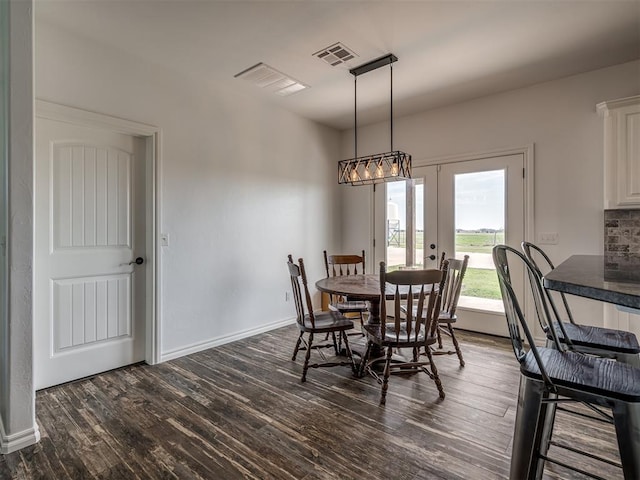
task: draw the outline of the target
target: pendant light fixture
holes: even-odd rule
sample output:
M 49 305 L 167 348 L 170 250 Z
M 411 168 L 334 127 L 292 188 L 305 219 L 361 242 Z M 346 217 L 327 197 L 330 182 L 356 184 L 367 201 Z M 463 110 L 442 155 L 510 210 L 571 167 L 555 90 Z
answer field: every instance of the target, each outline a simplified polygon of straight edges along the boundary
M 386 182 L 411 179 L 411 155 L 401 151 L 394 151 L 393 146 L 393 68 L 392 64 L 398 60 L 394 54 L 389 54 L 352 69 L 349 72 L 354 75 L 354 158 L 340 161 L 338 165 L 338 179 L 340 184 L 367 185 Z M 357 127 L 357 80 L 358 76 L 387 65 L 390 69 L 390 151 L 358 158 Z

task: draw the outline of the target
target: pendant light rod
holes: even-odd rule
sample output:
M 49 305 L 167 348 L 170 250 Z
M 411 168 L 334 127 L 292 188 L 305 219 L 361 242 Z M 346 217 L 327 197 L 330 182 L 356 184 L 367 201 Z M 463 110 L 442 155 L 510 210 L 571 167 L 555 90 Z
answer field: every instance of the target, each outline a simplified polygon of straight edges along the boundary
M 389 62 L 390 72 L 390 151 L 393 152 L 393 95 L 393 64 Z
M 399 59 L 395 55 L 391 54 L 388 54 L 383 56 L 369 62 L 353 68 L 348 71 L 356 77 L 360 75 L 379 68 L 393 63 Z
M 393 68 L 392 64 L 399 59 L 393 54 L 388 54 L 379 58 L 354 68 L 349 71 L 354 77 L 354 158 L 338 161 L 338 184 L 367 185 L 393 181 L 411 179 L 411 155 L 401 151 L 393 151 Z M 385 66 L 390 66 L 390 136 L 391 148 L 389 152 L 380 153 L 363 157 L 358 157 L 358 127 L 357 104 L 357 76 Z
M 349 71 L 354 77 L 354 158 L 358 158 L 357 151 L 357 77 L 361 75 L 382 67 L 389 65 L 390 69 L 390 151 L 393 151 L 393 65 L 391 65 L 399 59 L 393 54 L 388 54 L 383 56 L 349 70 Z
M 357 149 L 358 141 L 357 130 L 357 76 L 355 76 L 354 79 L 354 158 L 358 158 Z

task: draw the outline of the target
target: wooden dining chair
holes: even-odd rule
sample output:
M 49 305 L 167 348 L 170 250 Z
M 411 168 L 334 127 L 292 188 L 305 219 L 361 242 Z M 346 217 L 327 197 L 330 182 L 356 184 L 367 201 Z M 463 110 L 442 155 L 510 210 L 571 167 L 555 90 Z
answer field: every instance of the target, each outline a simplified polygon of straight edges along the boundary
M 547 339 L 548 346 L 553 347 L 551 328 L 553 329 L 560 342 L 566 345 L 568 349 L 612 359 L 640 367 L 640 345 L 635 334 L 626 331 L 580 324 L 576 323 L 564 293 L 558 292 L 561 301 L 559 306 L 554 300 L 550 290 L 544 289 L 551 311 L 551 322 L 547 329 L 543 326 Z M 522 241 L 521 246 L 527 259 L 532 265 L 540 282 L 542 282 L 543 275 L 554 269 L 554 265 L 546 253 L 538 246 L 530 242 Z M 564 317 L 569 321 L 563 321 Z
M 292 255 L 288 255 L 287 264 L 292 284 L 293 295 L 296 311 L 296 320 L 299 331 L 299 335 L 294 350 L 292 360 L 295 361 L 299 350 L 306 350 L 301 381 L 305 382 L 308 369 L 313 368 L 350 365 L 354 373 L 358 372 L 347 337 L 346 332 L 354 328 L 353 321 L 345 317 L 340 312 L 333 310 L 315 313 L 308 288 L 303 259 L 299 257 L 298 264 L 293 263 Z M 326 348 L 332 348 L 336 356 L 341 352 L 338 348 L 335 337 L 336 334 L 341 336 L 343 342 L 347 360 L 329 361 L 322 350 Z M 325 333 L 333 334 L 331 343 L 313 344 L 315 334 L 323 334 Z M 322 358 L 322 362 L 310 364 L 311 350 L 316 350 Z M 307 333 L 307 339 L 303 338 Z
M 616 465 L 592 452 L 583 452 L 571 445 L 552 439 L 557 410 L 585 417 L 584 413 L 561 408 L 560 404 L 581 403 L 594 413 L 596 419 L 614 424 L 621 461 L 620 467 L 626 480 L 640 479 L 640 370 L 624 363 L 566 350 L 566 344 L 561 343 L 556 335 L 556 330 L 550 327 L 551 315 L 547 296 L 540 282 L 536 268 L 521 252 L 505 245 L 493 247 L 493 260 L 496 267 L 510 337 L 521 374 L 513 441 L 510 474 L 510 480 L 542 479 L 545 463 L 554 463 L 592 478 L 600 478 L 583 470 L 582 462 L 576 461 L 576 455 L 550 456 L 549 447 L 553 444 L 558 454 L 564 449 L 576 454 Z M 529 285 L 534 304 L 531 310 L 541 324 L 549 328 L 555 348 L 537 347 L 522 306 L 524 300 L 515 293 L 510 273 L 516 264 L 524 265 L 525 280 Z
M 441 305 L 441 293 L 449 262 L 444 261 L 443 270 L 434 269 L 424 270 L 400 270 L 387 273 L 384 261 L 380 263 L 380 315 L 381 323 L 377 325 L 366 324 L 364 328 L 367 338 L 367 347 L 360 366 L 361 375 L 369 373 L 381 384 L 380 405 L 385 405 L 390 373 L 411 373 L 424 372 L 435 382 L 440 398 L 444 399 L 445 395 L 431 351 L 431 346 L 437 342 L 437 318 Z M 374 345 L 386 350 L 382 377 L 374 368 L 381 359 L 370 358 Z M 387 283 L 394 288 L 392 312 L 387 312 Z M 394 350 L 401 351 L 405 349 L 412 352 L 411 359 L 392 359 Z M 423 349 L 427 358 L 423 361 L 419 354 Z
M 350 254 L 346 255 L 328 255 L 326 249 L 323 252 L 326 272 L 326 277 L 363 274 L 365 273 L 365 252 L 363 249 L 361 255 Z M 338 295 L 330 295 L 330 301 L 329 308 L 336 310 L 344 314 L 354 313 L 358 314 L 360 320 L 361 326 L 364 324 L 364 315 L 368 310 L 368 306 L 366 301 L 350 299 L 350 298 Z
M 441 308 L 437 321 L 438 325 L 437 333 L 438 349 L 433 352 L 437 355 L 457 355 L 461 367 L 466 366 L 463 357 L 453 326 L 457 321 L 457 307 L 469 259 L 469 255 L 464 255 L 462 260 L 451 258 L 448 259 L 448 269 L 442 293 Z M 454 346 L 454 350 L 443 351 L 442 333 L 450 337 Z M 442 260 L 441 265 L 445 262 Z

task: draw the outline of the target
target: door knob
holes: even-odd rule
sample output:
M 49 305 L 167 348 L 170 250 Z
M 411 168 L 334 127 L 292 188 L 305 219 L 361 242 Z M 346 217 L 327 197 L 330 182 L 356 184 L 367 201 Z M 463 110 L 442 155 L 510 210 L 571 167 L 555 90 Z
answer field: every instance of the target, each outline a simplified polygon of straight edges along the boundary
M 135 264 L 140 265 L 144 263 L 144 259 L 142 257 L 138 257 L 133 261 L 132 261 L 127 264 L 131 265 L 135 263 Z
M 435 260 L 436 258 L 437 257 L 433 254 L 431 254 L 428 258 L 431 260 Z
M 431 245 L 430 243 L 430 249 L 436 249 L 436 245 L 432 243 Z

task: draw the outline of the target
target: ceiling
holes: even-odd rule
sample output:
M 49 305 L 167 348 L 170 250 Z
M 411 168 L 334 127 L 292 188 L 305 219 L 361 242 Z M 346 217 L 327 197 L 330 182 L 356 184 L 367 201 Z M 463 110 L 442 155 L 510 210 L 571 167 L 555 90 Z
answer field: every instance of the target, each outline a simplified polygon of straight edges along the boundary
M 36 22 L 45 22 L 207 82 L 259 96 L 310 119 L 340 129 L 353 127 L 354 83 L 349 69 L 391 52 L 399 58 L 393 69 L 394 117 L 525 86 L 640 58 L 640 1 L 518 1 L 354 1 L 298 0 L 294 1 L 88 0 L 77 1 L 35 0 Z M 382 68 L 358 77 L 358 124 L 389 119 L 389 70 Z M 261 61 L 311 87 L 283 98 L 233 76 Z M 313 56 L 314 52 L 340 41 L 358 55 L 354 60 L 335 68 Z

